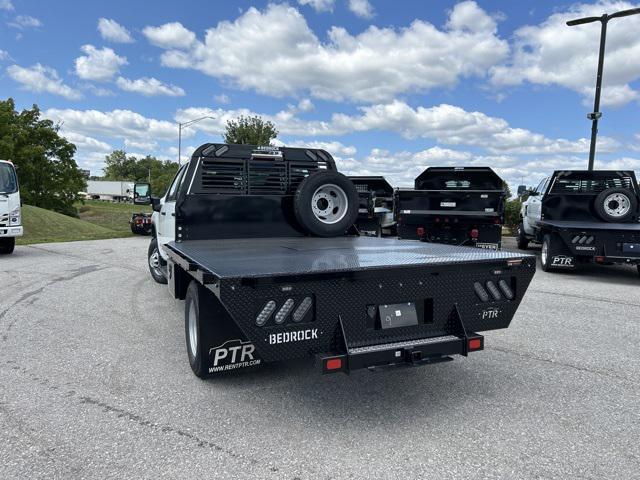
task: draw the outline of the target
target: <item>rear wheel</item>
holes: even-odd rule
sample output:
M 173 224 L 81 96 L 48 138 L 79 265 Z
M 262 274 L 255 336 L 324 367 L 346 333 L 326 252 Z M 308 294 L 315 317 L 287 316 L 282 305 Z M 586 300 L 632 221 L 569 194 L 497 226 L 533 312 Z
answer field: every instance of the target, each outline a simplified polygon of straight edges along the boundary
M 10 254 L 14 251 L 15 245 L 15 237 L 8 237 L 0 239 L 0 254 Z
M 553 265 L 553 258 L 559 255 L 563 255 L 565 251 L 562 241 L 558 235 L 554 233 L 544 235 L 541 253 L 541 264 L 543 271 L 547 272 L 557 270 Z M 563 265 L 566 267 L 573 266 L 571 265 Z
M 526 238 L 523 223 L 522 224 L 521 222 L 517 228 L 517 237 L 516 235 L 517 245 L 518 249 L 523 250 L 527 250 L 529 245 L 529 239 Z
M 154 281 L 161 284 L 168 284 L 164 268 L 166 265 L 160 254 L 159 247 L 157 243 L 157 238 L 153 237 L 150 243 L 148 250 L 148 264 L 150 273 Z
M 191 368 L 195 375 L 201 378 L 206 378 L 206 366 L 204 360 L 201 330 L 201 315 L 200 311 L 201 301 L 199 287 L 197 281 L 192 281 L 188 287 L 185 299 L 185 334 L 188 357 Z

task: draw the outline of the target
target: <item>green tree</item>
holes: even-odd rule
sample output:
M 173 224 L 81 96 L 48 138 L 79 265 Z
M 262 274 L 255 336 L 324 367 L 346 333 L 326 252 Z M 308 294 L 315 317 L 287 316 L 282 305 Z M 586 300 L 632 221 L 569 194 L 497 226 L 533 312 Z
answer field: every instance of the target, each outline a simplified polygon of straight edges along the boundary
M 278 132 L 272 122 L 264 120 L 258 116 L 251 116 L 247 117 L 241 116 L 236 120 L 231 120 L 227 121 L 225 133 L 223 136 L 225 143 L 232 144 L 265 145 L 271 145 L 271 142 L 277 137 Z
M 72 204 L 78 199 L 79 192 L 86 189 L 86 181 L 73 158 L 77 147 L 58 134 L 59 127 L 50 120 L 40 119 L 40 111 L 37 105 L 20 112 L 16 112 L 14 100 L 10 98 L 5 101 L 0 101 L 0 158 L 12 160 L 16 166 L 20 184 L 21 197 L 25 203 L 75 216 L 77 212 Z
M 505 206 L 505 225 L 511 232 L 515 232 L 517 227 L 520 222 L 520 215 L 522 204 L 519 199 L 514 199 L 512 200 L 508 200 Z
M 144 182 L 150 181 L 153 195 L 160 195 L 165 192 L 178 169 L 178 163 L 167 160 L 159 160 L 155 157 L 147 155 L 146 157 L 139 159 L 134 156 L 127 156 L 125 151 L 120 150 L 116 150 L 105 157 L 104 178 L 106 180 Z

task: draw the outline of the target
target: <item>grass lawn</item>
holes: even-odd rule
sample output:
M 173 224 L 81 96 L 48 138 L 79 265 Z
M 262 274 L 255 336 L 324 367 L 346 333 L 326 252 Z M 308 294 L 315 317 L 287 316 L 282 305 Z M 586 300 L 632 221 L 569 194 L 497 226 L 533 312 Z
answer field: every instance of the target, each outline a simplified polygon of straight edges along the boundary
M 67 216 L 48 210 L 28 205 L 23 205 L 22 210 L 24 235 L 16 240 L 18 245 L 41 243 L 58 242 L 115 238 L 133 236 L 130 230 L 129 220 L 132 212 L 150 212 L 151 208 L 147 206 L 138 206 L 130 204 L 120 204 L 97 201 L 88 201 L 83 204 L 76 205 L 80 213 L 80 219 Z
M 118 233 L 118 236 L 132 236 L 129 223 L 128 223 L 132 213 L 149 213 L 152 211 L 150 206 L 124 203 L 114 203 L 96 200 L 93 200 L 75 204 L 79 212 L 80 219 L 98 226 L 104 227 Z

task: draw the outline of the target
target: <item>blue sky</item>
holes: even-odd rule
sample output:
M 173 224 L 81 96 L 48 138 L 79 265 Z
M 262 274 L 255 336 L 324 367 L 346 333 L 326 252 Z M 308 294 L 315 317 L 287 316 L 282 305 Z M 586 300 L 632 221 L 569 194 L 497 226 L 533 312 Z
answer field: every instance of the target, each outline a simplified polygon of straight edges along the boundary
M 491 165 L 514 186 L 523 179 L 530 185 L 555 168 L 580 168 L 586 165 L 590 124 L 585 118 L 591 107 L 597 55 L 598 25 L 566 28 L 565 20 L 639 6 L 628 2 L 571 3 L 536 1 L 534 7 L 510 1 L 291 0 L 287 2 L 247 1 L 155 1 L 152 8 L 141 2 L 113 0 L 102 2 L 0 0 L 0 97 L 14 97 L 19 109 L 38 103 L 45 116 L 63 124 L 61 132 L 78 146 L 77 163 L 99 175 L 105 153 L 120 147 L 135 155 L 153 154 L 161 158 L 177 158 L 177 122 L 205 115 L 213 117 L 184 132 L 184 156 L 201 143 L 218 140 L 227 119 L 254 112 L 277 123 L 282 144 L 324 147 L 334 155 L 344 173 L 371 173 L 387 175 L 395 185 L 408 185 L 426 165 Z M 640 61 L 640 16 L 617 20 L 610 26 L 598 163 L 600 167 L 640 169 Z

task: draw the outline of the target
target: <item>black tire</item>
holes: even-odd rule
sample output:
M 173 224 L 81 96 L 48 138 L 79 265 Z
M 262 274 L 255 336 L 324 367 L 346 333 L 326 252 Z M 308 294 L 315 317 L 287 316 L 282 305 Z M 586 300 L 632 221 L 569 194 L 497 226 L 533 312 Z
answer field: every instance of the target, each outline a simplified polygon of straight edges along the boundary
M 517 234 L 516 238 L 517 242 L 517 248 L 521 250 L 527 250 L 529 245 L 529 239 L 527 239 L 525 235 L 523 223 L 520 223 L 517 230 Z
M 353 183 L 346 176 L 334 171 L 323 171 L 310 175 L 301 182 L 296 191 L 294 201 L 294 208 L 295 216 L 298 222 L 306 232 L 312 235 L 322 237 L 342 236 L 355 222 L 358 214 L 359 199 L 357 191 Z
M 556 271 L 557 269 L 551 265 L 551 261 L 552 257 L 566 253 L 564 245 L 558 235 L 554 233 L 546 234 L 543 239 L 541 255 L 541 265 L 543 271 L 548 272 Z
M 195 375 L 201 378 L 206 378 L 208 373 L 206 370 L 202 330 L 203 325 L 201 321 L 201 317 L 200 310 L 204 300 L 205 302 L 207 292 L 201 292 L 201 286 L 195 281 L 191 281 L 187 290 L 185 300 L 185 333 L 186 347 L 189 361 L 191 368 Z M 191 322 L 194 322 L 193 326 Z
M 10 254 L 14 251 L 15 245 L 15 237 L 8 237 L 0 239 L 0 254 Z
M 168 284 L 167 279 L 164 273 L 164 267 L 166 267 L 166 263 L 160 255 L 156 237 L 154 236 L 151 240 L 148 249 L 148 265 L 151 276 L 156 283 L 163 284 Z
M 597 214 L 603 221 L 610 222 L 614 222 L 618 223 L 631 221 L 636 213 L 638 205 L 638 201 L 633 191 L 625 188 L 610 188 L 603 191 L 595 198 L 594 207 Z

